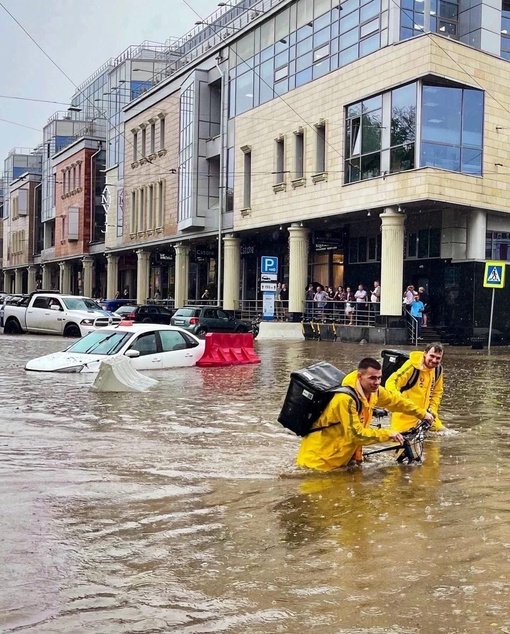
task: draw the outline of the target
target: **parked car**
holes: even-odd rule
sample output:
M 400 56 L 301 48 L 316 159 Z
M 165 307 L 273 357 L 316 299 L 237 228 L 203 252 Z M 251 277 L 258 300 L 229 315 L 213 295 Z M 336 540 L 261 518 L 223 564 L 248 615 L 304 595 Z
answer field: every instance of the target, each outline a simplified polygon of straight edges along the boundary
M 177 327 L 162 325 L 134 324 L 129 326 L 123 325 L 97 330 L 88 334 L 63 351 L 30 360 L 24 368 L 29 371 L 71 373 L 92 373 L 98 371 L 101 361 L 107 357 L 125 355 L 136 370 L 156 370 L 177 367 L 194 366 L 204 353 L 205 342 L 188 332 Z
M 4 334 L 19 334 L 27 332 L 38 334 L 49 334 L 62 335 L 66 337 L 80 337 L 97 328 L 110 326 L 120 322 L 120 317 L 109 312 L 102 310 L 94 300 L 83 296 L 65 295 L 57 292 L 35 291 L 15 305 L 6 305 L 4 309 Z
M 246 333 L 251 332 L 255 337 L 258 333 L 258 327 L 250 322 L 236 318 L 233 311 L 226 310 L 219 306 L 197 305 L 192 306 L 187 306 L 177 309 L 171 320 L 171 324 L 185 329 L 200 337 L 204 337 L 207 332 Z
M 107 299 L 98 301 L 99 306 L 103 309 L 112 312 L 116 312 L 119 307 L 127 305 L 137 305 L 136 299 L 117 298 L 115 299 Z
M 1 300 L 0 311 L 0 327 L 4 327 L 4 317 L 5 307 L 8 305 L 16 305 L 26 299 L 27 295 L 19 294 L 5 294 Z
M 167 308 L 163 306 L 148 304 L 149 305 L 131 306 L 131 310 L 126 310 L 130 307 L 122 306 L 115 312 L 124 319 L 132 321 L 136 323 L 157 323 L 170 325 L 171 318 L 175 311 Z

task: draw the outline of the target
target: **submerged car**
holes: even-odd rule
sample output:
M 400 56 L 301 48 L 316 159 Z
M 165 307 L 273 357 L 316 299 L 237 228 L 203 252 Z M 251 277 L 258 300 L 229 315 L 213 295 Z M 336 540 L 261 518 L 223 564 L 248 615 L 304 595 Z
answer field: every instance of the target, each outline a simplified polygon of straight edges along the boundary
M 98 372 L 101 361 L 108 357 L 117 356 L 126 356 L 135 370 L 156 370 L 177 367 L 194 366 L 204 353 L 205 342 L 192 334 L 179 328 L 163 325 L 135 324 L 121 325 L 110 328 L 104 328 L 91 332 L 63 351 L 47 355 L 31 360 L 26 364 L 25 369 L 29 371 L 75 373 L 89 373 Z

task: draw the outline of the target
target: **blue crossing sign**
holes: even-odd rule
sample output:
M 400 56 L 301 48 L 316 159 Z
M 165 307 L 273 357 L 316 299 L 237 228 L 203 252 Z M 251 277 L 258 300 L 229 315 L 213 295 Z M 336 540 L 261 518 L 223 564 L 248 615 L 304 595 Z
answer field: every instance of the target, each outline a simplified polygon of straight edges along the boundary
M 261 256 L 261 273 L 272 274 L 278 274 L 278 256 Z
M 491 288 L 504 288 L 505 282 L 505 274 L 506 262 L 502 261 L 487 261 L 485 265 L 484 280 L 483 286 Z

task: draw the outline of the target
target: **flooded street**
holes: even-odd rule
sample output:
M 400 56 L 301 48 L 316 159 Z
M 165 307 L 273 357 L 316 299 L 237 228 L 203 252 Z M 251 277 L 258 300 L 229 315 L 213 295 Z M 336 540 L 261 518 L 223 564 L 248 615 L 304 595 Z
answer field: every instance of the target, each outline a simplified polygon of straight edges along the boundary
M 42 374 L 26 373 L 23 368 L 27 360 L 66 347 L 62 338 L 0 336 L 2 421 L 0 429 L 0 558 L 0 631 L 31 633 L 150 633 L 309 634 L 464 634 L 510 633 L 510 413 L 508 409 L 509 349 L 495 349 L 489 360 L 484 351 L 447 347 L 445 355 L 445 393 L 441 414 L 448 431 L 426 442 L 424 466 L 397 466 L 390 454 L 383 454 L 360 470 L 322 475 L 304 473 L 293 466 L 300 440 L 276 423 L 291 371 L 323 359 L 349 371 L 365 355 L 379 356 L 380 347 L 321 342 L 260 341 L 256 344 L 262 365 L 214 369 L 189 368 L 149 374 L 161 382 L 146 394 L 110 394 L 89 392 L 94 375 Z

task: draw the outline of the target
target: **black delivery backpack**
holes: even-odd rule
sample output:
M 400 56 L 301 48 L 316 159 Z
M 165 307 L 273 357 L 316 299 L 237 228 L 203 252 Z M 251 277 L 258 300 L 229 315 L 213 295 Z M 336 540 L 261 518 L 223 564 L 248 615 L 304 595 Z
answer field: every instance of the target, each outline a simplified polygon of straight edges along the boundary
M 279 416 L 278 421 L 285 427 L 289 429 L 299 436 L 306 436 L 310 431 L 312 425 L 319 417 L 333 396 L 335 392 L 341 385 L 345 373 L 327 362 L 320 362 L 306 368 L 291 373 L 291 378 L 286 397 Z
M 409 353 L 402 351 L 384 349 L 381 353 L 382 361 L 382 378 L 381 385 L 384 387 L 389 376 L 399 369 L 405 362 L 409 360 Z

